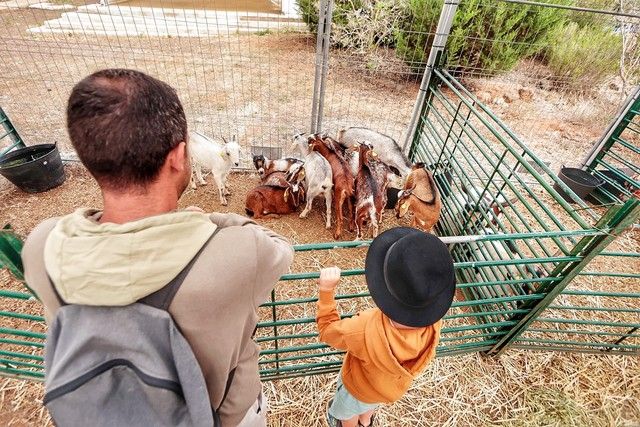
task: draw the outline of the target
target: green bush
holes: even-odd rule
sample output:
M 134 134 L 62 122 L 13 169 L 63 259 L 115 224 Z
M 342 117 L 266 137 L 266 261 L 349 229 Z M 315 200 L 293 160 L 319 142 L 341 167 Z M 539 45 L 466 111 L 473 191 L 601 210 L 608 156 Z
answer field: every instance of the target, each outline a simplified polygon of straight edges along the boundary
M 363 52 L 375 46 L 391 46 L 395 43 L 394 36 L 394 30 L 401 15 L 402 9 L 401 3 L 396 0 L 334 0 L 333 22 L 331 40 L 332 46 Z M 318 18 L 319 0 L 297 0 L 303 19 L 307 24 L 311 32 L 315 34 L 317 30 Z
M 547 55 L 548 65 L 554 75 L 556 87 L 571 91 L 588 92 L 607 78 L 618 71 L 622 52 L 622 44 L 621 37 L 613 32 L 610 28 L 604 27 L 587 26 L 581 28 L 577 23 L 573 22 L 566 26 L 559 27 L 554 31 Z
M 562 10 L 511 4 L 481 0 L 467 0 L 460 5 L 456 14 L 446 50 L 447 64 L 450 68 L 465 68 L 490 73 L 509 70 L 521 59 L 532 55 L 542 50 L 550 32 L 560 23 L 564 21 L 566 15 Z M 397 35 L 397 44 L 398 54 L 403 58 L 416 70 L 422 70 L 427 59 L 434 30 L 440 11 L 440 2 L 431 0 L 409 0 L 408 17 L 403 21 L 411 24 L 399 29 Z

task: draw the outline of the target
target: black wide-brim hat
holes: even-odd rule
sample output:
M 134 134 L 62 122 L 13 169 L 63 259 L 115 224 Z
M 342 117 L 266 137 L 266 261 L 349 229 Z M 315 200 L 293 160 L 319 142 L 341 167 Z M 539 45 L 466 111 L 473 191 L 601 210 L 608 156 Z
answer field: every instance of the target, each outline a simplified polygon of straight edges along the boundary
M 365 275 L 370 293 L 377 306 L 391 320 L 410 327 L 421 327 L 433 324 L 443 317 L 451 306 L 455 291 L 455 276 L 452 259 L 446 246 L 436 236 L 408 227 L 398 227 L 383 232 L 370 244 L 365 263 Z

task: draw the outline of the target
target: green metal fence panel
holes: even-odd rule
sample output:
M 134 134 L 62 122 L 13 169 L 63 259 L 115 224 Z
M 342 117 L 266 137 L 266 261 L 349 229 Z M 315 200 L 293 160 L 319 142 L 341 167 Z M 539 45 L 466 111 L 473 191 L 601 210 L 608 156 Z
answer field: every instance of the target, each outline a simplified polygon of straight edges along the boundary
M 521 335 L 528 326 L 535 329 L 539 322 L 531 324 L 565 288 L 567 294 L 578 292 L 575 287 L 566 288 L 576 277 L 607 277 L 638 283 L 637 262 L 635 271 L 582 271 L 598 256 L 635 261 L 635 254 L 622 251 L 601 252 L 621 233 L 638 220 L 637 199 L 622 203 L 629 197 L 621 197 L 604 209 L 585 203 L 564 186 L 547 166 L 530 151 L 523 142 L 468 90 L 448 72 L 436 68 L 432 74 L 428 92 L 411 149 L 414 160 L 426 163 L 434 172 L 437 185 L 444 196 L 442 217 L 436 229 L 439 235 L 510 234 L 509 249 L 492 241 L 476 242 L 452 246 L 455 261 L 473 264 L 473 269 L 459 269 L 458 274 L 458 287 L 465 301 L 488 301 L 481 310 L 490 311 L 486 304 L 496 302 L 492 314 L 478 318 L 490 327 L 487 333 L 491 334 L 489 354 L 498 353 L 511 345 L 520 347 L 537 345 L 549 349 L 559 347 L 557 338 L 542 337 L 538 326 L 536 337 L 544 342 L 523 341 L 532 334 Z M 578 351 L 623 350 L 637 354 L 638 349 L 626 340 L 635 339 L 638 309 L 628 307 L 629 295 L 617 295 L 608 289 L 589 293 L 589 299 L 603 294 L 612 299 L 606 307 L 590 304 L 563 313 L 584 320 L 594 312 L 616 314 L 622 321 L 610 320 L 609 329 L 619 328 L 611 336 L 622 340 L 613 346 L 599 334 L 603 325 L 582 324 L 582 339 L 577 341 L 573 335 L 564 340 Z M 575 204 L 570 204 L 560 197 L 553 186 L 560 187 L 571 196 Z M 633 123 L 627 116 L 617 134 L 624 134 L 627 125 Z M 491 203 L 501 206 L 495 211 L 486 208 Z M 518 300 L 524 295 L 534 295 L 534 299 Z M 561 315 L 553 328 L 564 323 Z M 637 159 L 629 159 L 625 164 L 637 164 Z M 506 295 L 516 301 L 502 301 Z M 624 321 L 636 315 L 635 321 Z M 547 233 L 548 238 L 541 238 L 541 233 Z M 599 348 L 592 343 L 603 343 Z
M 618 116 L 611 125 L 601 141 L 597 143 L 584 161 L 584 169 L 605 182 L 593 194 L 594 201 L 601 204 L 611 204 L 620 203 L 640 190 L 640 85 L 630 96 Z
M 11 121 L 2 108 L 0 106 L 0 157 L 15 148 L 25 147 L 25 145 Z

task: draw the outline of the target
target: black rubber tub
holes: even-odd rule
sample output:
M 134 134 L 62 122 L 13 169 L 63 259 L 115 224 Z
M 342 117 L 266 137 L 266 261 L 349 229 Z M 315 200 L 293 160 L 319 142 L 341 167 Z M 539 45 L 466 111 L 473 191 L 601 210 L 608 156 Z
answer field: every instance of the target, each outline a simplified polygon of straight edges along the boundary
M 583 200 L 595 189 L 604 184 L 603 180 L 581 169 L 563 167 L 558 175 L 559 178 Z M 554 184 L 554 188 L 568 203 L 577 203 L 568 195 L 556 184 Z
M 26 192 L 33 193 L 43 192 L 58 186 L 62 184 L 66 179 L 63 166 L 58 149 L 55 144 L 42 144 L 27 147 L 12 151 L 0 157 L 0 174 L 2 175 L 19 188 Z

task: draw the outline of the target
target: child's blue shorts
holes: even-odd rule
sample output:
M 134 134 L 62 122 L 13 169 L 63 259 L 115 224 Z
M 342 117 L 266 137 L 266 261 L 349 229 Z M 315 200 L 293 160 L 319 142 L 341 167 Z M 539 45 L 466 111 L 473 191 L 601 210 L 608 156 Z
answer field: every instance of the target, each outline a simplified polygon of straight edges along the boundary
M 347 420 L 377 408 L 380 404 L 370 404 L 361 402 L 358 400 L 347 390 L 342 381 L 342 373 L 340 372 L 337 383 L 337 389 L 331 406 L 328 411 L 330 415 L 339 420 Z

